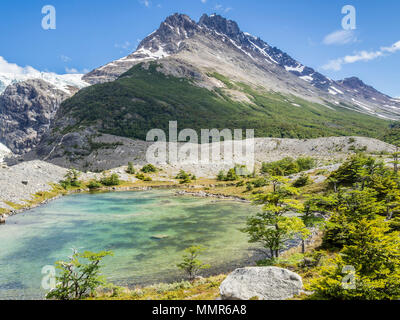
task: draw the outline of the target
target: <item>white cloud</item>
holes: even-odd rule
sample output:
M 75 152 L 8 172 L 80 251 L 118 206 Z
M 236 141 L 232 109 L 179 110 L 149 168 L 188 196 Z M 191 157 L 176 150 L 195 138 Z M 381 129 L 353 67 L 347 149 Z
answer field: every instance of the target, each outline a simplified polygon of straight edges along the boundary
M 130 48 L 133 45 L 128 41 L 123 42 L 125 43 L 119 44 L 117 43 L 113 46 L 116 48 L 118 48 L 125 49 L 125 50 Z
M 201 1 L 204 5 L 207 1 L 208 0 L 201 0 Z
M 389 47 L 381 47 L 380 50 L 374 51 L 363 51 L 357 52 L 353 55 L 348 55 L 344 57 L 336 59 L 330 61 L 321 68 L 325 70 L 330 70 L 337 71 L 341 70 L 344 64 L 350 64 L 361 61 L 366 62 L 373 60 L 379 57 L 387 56 L 396 52 L 400 50 L 400 40 Z
M 65 55 L 61 55 L 60 58 L 63 62 L 69 62 L 73 60 L 69 57 Z
M 70 68 L 66 67 L 65 70 L 67 74 L 77 74 L 79 73 L 77 69 L 75 68 Z
M 5 74 L 27 75 L 35 75 L 41 72 L 39 72 L 39 71 L 30 66 L 22 67 L 21 67 L 16 64 L 7 62 L 1 55 L 0 57 L 0 73 Z
M 142 0 L 141 2 L 144 6 L 148 8 L 149 7 L 150 7 L 151 2 L 149 1 L 151 0 Z
M 331 33 L 325 36 L 323 40 L 323 44 L 328 45 L 342 45 L 354 42 L 358 41 L 357 40 L 355 33 L 353 30 L 339 30 Z
M 218 5 L 215 5 L 214 9 L 218 11 L 222 11 L 226 13 L 234 9 L 231 7 L 224 7 L 224 6 L 220 4 L 216 4 Z

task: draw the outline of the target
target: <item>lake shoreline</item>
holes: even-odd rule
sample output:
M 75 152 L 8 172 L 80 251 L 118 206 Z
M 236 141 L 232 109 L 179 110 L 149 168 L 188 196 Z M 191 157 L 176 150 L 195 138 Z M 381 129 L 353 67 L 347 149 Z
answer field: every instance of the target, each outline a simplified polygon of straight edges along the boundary
M 65 190 L 61 192 L 55 196 L 47 199 L 43 201 L 29 205 L 20 209 L 11 210 L 5 213 L 0 214 L 0 218 L 4 218 L 4 222 L 2 225 L 6 224 L 7 218 L 45 205 L 62 197 L 74 194 L 97 193 L 119 192 L 138 191 L 145 191 L 165 189 L 166 190 L 176 190 L 175 196 L 188 196 L 206 198 L 206 197 L 213 198 L 221 200 L 226 200 L 235 201 L 243 203 L 252 203 L 245 199 L 239 197 L 233 196 L 228 196 L 220 194 L 209 193 L 204 191 L 194 192 L 179 189 L 183 189 L 188 187 L 187 186 L 175 184 L 171 185 L 156 184 L 151 186 L 125 186 L 103 187 L 95 190 L 91 190 L 87 188 L 83 189 Z M 191 185 L 192 189 L 198 188 L 205 187 L 202 185 Z

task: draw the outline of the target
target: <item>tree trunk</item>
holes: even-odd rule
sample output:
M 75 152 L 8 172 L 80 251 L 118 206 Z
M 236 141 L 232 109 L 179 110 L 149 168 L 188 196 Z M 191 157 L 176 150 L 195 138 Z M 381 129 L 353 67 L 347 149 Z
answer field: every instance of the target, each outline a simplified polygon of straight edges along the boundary
M 302 239 L 302 254 L 306 253 L 305 252 L 305 240 Z

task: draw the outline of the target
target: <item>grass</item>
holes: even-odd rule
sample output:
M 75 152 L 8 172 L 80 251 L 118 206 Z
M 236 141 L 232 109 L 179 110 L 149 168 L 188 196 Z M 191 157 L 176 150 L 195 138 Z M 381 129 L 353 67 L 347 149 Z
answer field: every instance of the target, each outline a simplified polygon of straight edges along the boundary
M 198 280 L 192 283 L 185 281 L 169 284 L 163 284 L 163 283 L 151 286 L 143 287 L 138 287 L 134 289 L 120 288 L 116 288 L 107 292 L 99 293 L 90 300 L 214 300 L 219 297 L 219 286 L 226 277 L 226 275 L 220 275 Z

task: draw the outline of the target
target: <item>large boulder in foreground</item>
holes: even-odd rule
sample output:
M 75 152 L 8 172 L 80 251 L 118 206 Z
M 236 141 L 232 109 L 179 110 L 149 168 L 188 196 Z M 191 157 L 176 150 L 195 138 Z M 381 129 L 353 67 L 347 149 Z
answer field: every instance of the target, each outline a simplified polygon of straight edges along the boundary
M 220 287 L 220 292 L 222 300 L 248 300 L 256 298 L 260 300 L 284 300 L 289 299 L 298 294 L 302 291 L 303 285 L 301 277 L 297 274 L 288 270 L 276 267 L 249 267 L 237 269 L 231 273 L 222 283 Z

